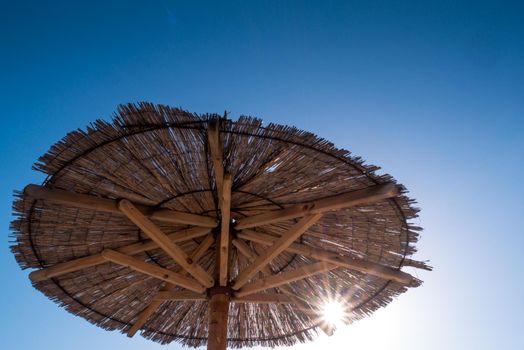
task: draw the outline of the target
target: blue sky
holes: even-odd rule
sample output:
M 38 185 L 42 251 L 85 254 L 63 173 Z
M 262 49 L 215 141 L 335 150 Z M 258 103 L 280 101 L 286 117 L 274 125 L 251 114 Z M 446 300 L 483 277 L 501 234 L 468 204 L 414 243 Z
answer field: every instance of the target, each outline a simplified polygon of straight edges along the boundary
M 178 106 L 197 112 L 231 112 L 232 119 L 245 114 L 310 130 L 378 165 L 405 184 L 422 209 L 418 223 L 425 228 L 416 258 L 431 260 L 434 272 L 417 272 L 426 284 L 405 294 L 369 318 L 300 349 L 328 346 L 334 349 L 523 349 L 524 274 L 522 214 L 524 210 L 522 179 L 524 168 L 524 7 L 519 2 L 491 1 L 380 2 L 288 1 L 184 2 L 172 1 L 86 2 L 1 2 L 0 13 L 0 165 L 0 221 L 4 239 L 0 246 L 1 297 L 0 348 L 7 349 L 109 349 L 161 349 L 159 345 L 139 338 L 129 339 L 116 332 L 107 332 L 65 312 L 31 287 L 26 272 L 20 270 L 8 248 L 12 191 L 43 180 L 43 176 L 31 170 L 32 163 L 67 132 L 99 118 L 108 119 L 118 104 L 143 100 Z M 165 348 L 181 348 L 175 342 Z

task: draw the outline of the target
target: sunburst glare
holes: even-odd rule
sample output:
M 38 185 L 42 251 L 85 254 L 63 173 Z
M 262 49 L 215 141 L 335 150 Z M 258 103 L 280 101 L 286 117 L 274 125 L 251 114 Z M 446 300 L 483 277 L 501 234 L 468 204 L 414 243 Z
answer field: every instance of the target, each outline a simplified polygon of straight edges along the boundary
M 344 306 L 339 301 L 333 300 L 329 300 L 323 305 L 322 310 L 322 317 L 326 323 L 332 326 L 338 326 L 342 325 L 344 320 L 346 316 L 346 312 Z

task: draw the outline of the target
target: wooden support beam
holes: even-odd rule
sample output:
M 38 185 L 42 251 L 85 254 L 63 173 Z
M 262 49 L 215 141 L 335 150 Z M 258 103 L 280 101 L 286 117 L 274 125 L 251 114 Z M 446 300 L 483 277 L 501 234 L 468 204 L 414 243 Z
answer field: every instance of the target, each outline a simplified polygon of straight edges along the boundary
M 57 277 L 65 274 L 101 264 L 105 263 L 107 261 L 101 256 L 101 252 L 96 254 L 92 255 L 75 259 L 65 262 L 56 264 L 52 266 L 31 272 L 29 275 L 30 280 L 33 282 L 40 282 L 46 280 L 50 278 Z
M 159 291 L 153 298 L 154 302 L 155 300 L 168 301 L 166 300 L 173 301 L 200 301 L 207 300 L 207 296 L 204 294 L 195 293 L 188 291 L 169 291 L 163 290 L 165 291 Z
M 250 262 L 254 262 L 258 256 L 243 240 L 239 239 L 234 239 L 233 244 L 241 254 L 245 256 Z M 290 298 L 295 301 L 295 304 L 302 306 L 307 307 L 307 304 L 298 299 L 295 292 L 287 285 L 283 284 L 284 285 L 278 286 L 278 290 L 285 294 Z M 264 275 L 272 277 L 273 273 L 267 264 L 261 271 Z
M 230 218 L 231 196 L 231 192 L 232 178 L 230 174 L 224 174 L 223 184 L 221 205 L 221 230 L 220 234 L 219 275 L 219 282 L 221 286 L 226 286 L 228 281 L 229 259 L 230 231 Z
M 170 240 L 155 224 L 142 214 L 130 201 L 123 199 L 118 204 L 119 209 L 149 237 L 158 244 L 158 246 L 177 262 L 180 266 L 206 287 L 210 287 L 214 285 L 214 279 L 204 270 L 197 264 L 194 264 L 193 262 L 181 248 Z
M 34 185 L 27 185 L 24 190 L 24 194 L 35 199 L 45 200 L 78 208 L 82 208 L 96 210 L 106 212 L 121 214 L 118 208 L 118 201 L 116 200 L 81 194 L 55 189 L 49 189 L 42 186 Z M 217 226 L 217 220 L 211 217 L 181 212 L 165 209 L 158 209 L 151 207 L 136 204 L 137 209 L 144 215 L 148 216 L 151 219 L 171 223 L 193 225 L 212 228 Z
M 205 253 L 215 241 L 214 236 L 210 235 L 205 238 L 193 252 L 190 257 L 190 259 L 194 264 L 198 263 L 198 261 Z
M 224 294 L 216 294 L 211 297 L 209 305 L 209 324 L 207 350 L 227 350 L 228 317 L 229 307 L 229 297 Z
M 213 236 L 209 235 L 201 242 L 200 243 L 191 254 L 190 259 L 191 260 L 193 264 L 197 264 L 199 260 L 205 253 L 214 242 L 215 240 Z M 180 266 L 174 271 L 180 273 L 184 275 L 188 275 L 187 271 L 183 270 Z M 165 288 L 167 289 L 165 290 L 171 290 L 175 287 L 173 286 L 169 286 Z
M 223 180 L 224 174 L 223 161 L 222 144 L 220 138 L 219 123 L 219 119 L 212 119 L 208 121 L 208 143 L 215 174 L 215 181 L 218 194 L 219 202 L 222 196 L 221 194 L 223 187 Z
M 270 246 L 264 254 L 257 257 L 255 261 L 243 271 L 239 273 L 233 286 L 233 289 L 238 290 L 245 284 L 258 272 L 278 255 L 282 252 L 310 227 L 319 220 L 322 214 L 313 214 L 315 215 L 310 215 L 303 218 Z
M 107 262 L 100 253 L 75 259 L 65 262 L 56 264 L 50 267 L 44 268 L 30 273 L 29 278 L 34 282 L 39 282 L 51 278 L 60 276 L 67 273 L 76 271 L 81 269 L 98 265 Z M 201 227 L 194 227 L 194 228 L 182 230 L 168 235 L 169 239 L 174 242 L 182 242 L 208 234 L 210 230 L 209 228 Z M 145 251 L 156 249 L 158 248 L 158 244 L 151 240 L 145 240 L 145 241 L 129 245 L 114 249 L 116 251 L 128 255 L 133 255 Z M 210 234 L 211 242 L 212 243 L 214 239 Z
M 198 293 L 203 293 L 206 289 L 196 281 L 180 274 L 153 264 L 147 263 L 143 261 L 107 248 L 102 253 L 103 258 L 107 260 L 143 273 L 151 276 L 182 287 Z
M 299 268 L 263 278 L 244 286 L 234 294 L 238 297 L 241 297 L 268 289 L 276 287 L 309 277 L 314 275 L 332 270 L 339 266 L 323 262 L 319 262 L 313 264 L 304 266 Z
M 162 301 L 168 300 L 187 301 L 205 300 L 207 295 L 186 291 L 160 290 L 153 298 L 153 299 L 148 306 L 142 313 L 147 315 L 145 319 L 140 316 L 137 322 L 142 322 L 134 325 L 131 329 L 133 332 L 127 334 L 131 338 L 139 328 L 140 329 L 147 319 L 148 316 L 154 312 L 154 310 L 160 306 Z M 214 237 L 210 235 L 205 238 L 193 252 L 191 255 L 191 259 L 196 263 L 204 254 L 214 241 Z M 186 275 L 187 273 L 182 274 Z
M 244 255 L 252 264 L 258 256 L 245 242 L 239 239 L 233 239 L 232 243 L 242 255 Z M 281 285 L 278 289 L 284 293 L 291 297 L 295 297 L 295 293 L 286 285 Z M 268 265 L 266 265 L 260 270 L 264 275 L 269 276 L 274 275 Z
M 333 334 L 333 329 L 324 323 L 316 321 L 320 319 L 319 315 L 319 311 L 312 308 L 304 301 L 298 298 L 291 288 L 287 285 L 283 284 L 276 288 L 286 295 L 293 304 L 295 304 L 294 308 L 306 314 L 306 315 L 314 317 L 314 323 L 318 323 L 319 328 L 327 335 L 330 336 Z M 232 243 L 236 247 L 238 251 L 252 262 L 256 259 L 257 255 L 245 242 L 239 239 L 235 239 Z M 271 276 L 272 272 L 267 265 L 261 271 L 267 276 Z M 251 297 L 253 297 L 259 294 L 252 294 Z M 249 296 L 243 298 L 249 298 Z
M 252 263 L 255 261 L 258 256 L 245 242 L 239 239 L 233 239 L 232 242 L 233 246 L 243 255 Z M 263 269 L 269 270 L 268 269 L 266 265 Z M 270 270 L 269 272 L 269 274 L 271 274 Z
M 154 300 L 139 314 L 138 318 L 132 326 L 128 331 L 127 334 L 128 337 L 133 337 L 136 333 L 147 321 L 154 312 L 155 312 L 162 302 L 162 300 Z
M 399 194 L 399 190 L 398 186 L 392 183 L 387 183 L 341 194 L 301 204 L 293 205 L 286 208 L 237 220 L 235 227 L 238 230 L 277 222 L 291 219 L 308 215 L 323 213 L 330 210 L 353 207 L 352 206 L 371 204 L 384 199 L 393 197 Z
M 304 256 L 336 265 L 340 267 L 349 269 L 365 273 L 388 280 L 392 280 L 403 284 L 410 285 L 416 284 L 416 279 L 409 274 L 386 266 L 360 259 L 339 255 L 335 253 L 297 243 L 293 243 L 285 250 L 291 253 L 299 254 Z M 280 238 L 273 236 L 250 230 L 244 230 L 236 236 L 243 239 L 256 242 L 265 245 L 270 246 Z

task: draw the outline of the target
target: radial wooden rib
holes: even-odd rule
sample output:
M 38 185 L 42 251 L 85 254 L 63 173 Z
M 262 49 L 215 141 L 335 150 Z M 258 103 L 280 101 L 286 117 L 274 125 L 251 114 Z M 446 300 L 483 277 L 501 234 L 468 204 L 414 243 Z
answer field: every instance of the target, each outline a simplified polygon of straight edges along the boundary
M 211 235 L 210 235 L 205 238 L 193 252 L 190 257 L 191 260 L 193 264 L 195 264 L 199 262 L 197 261 L 201 258 L 214 242 L 215 238 Z
M 309 304 L 298 298 L 291 288 L 287 285 L 281 285 L 276 288 L 287 296 L 295 305 L 293 308 L 300 311 L 308 316 L 314 317 L 313 322 L 317 324 L 321 330 L 329 336 L 333 335 L 333 329 L 327 325 L 320 321 L 319 313 L 318 310 L 311 308 Z M 252 262 L 256 259 L 257 255 L 245 242 L 240 239 L 236 239 L 232 241 L 232 242 L 239 252 L 247 258 Z M 268 276 L 272 276 L 272 272 L 267 265 L 262 270 L 262 272 Z
M 319 262 L 313 264 L 304 266 L 299 268 L 263 278 L 246 285 L 234 294 L 238 297 L 241 297 L 285 284 L 306 278 L 314 275 L 332 270 L 339 266 L 323 262 Z
M 201 285 L 196 281 L 180 274 L 153 264 L 147 263 L 143 261 L 107 248 L 102 253 L 103 258 L 107 260 L 143 273 L 182 287 L 198 293 L 201 293 L 205 291 L 205 287 Z
M 229 251 L 230 237 L 229 239 L 230 221 L 231 193 L 232 178 L 230 174 L 224 174 L 221 206 L 221 224 L 220 241 L 219 282 L 221 286 L 226 286 L 228 281 L 229 259 Z
M 258 256 L 243 240 L 239 239 L 233 239 L 232 243 L 242 255 L 244 255 L 252 264 Z M 295 293 L 285 285 L 279 286 L 279 290 L 286 294 L 294 297 Z M 273 275 L 273 273 L 267 264 L 260 270 L 264 275 L 269 276 Z
M 170 240 L 165 233 L 160 230 L 157 226 L 140 212 L 130 201 L 124 199 L 119 202 L 118 206 L 121 211 L 134 223 L 163 250 L 181 266 L 185 270 L 206 287 L 211 287 L 214 283 L 214 279 L 204 270 L 197 264 L 194 264 L 184 251 L 177 245 Z
M 147 321 L 160 305 L 162 302 L 162 300 L 153 300 L 139 315 L 136 321 L 135 322 L 128 331 L 127 334 L 128 337 L 133 337 L 136 333 Z
M 81 194 L 55 189 L 50 189 L 36 185 L 27 185 L 24 190 L 24 194 L 35 199 L 46 200 L 56 203 L 67 205 L 78 208 L 82 208 L 121 214 L 118 208 L 118 201 L 116 200 Z M 137 204 L 135 205 L 142 214 L 148 216 L 149 218 L 165 222 L 192 225 L 212 228 L 217 226 L 217 221 L 211 217 L 193 214 L 175 211 L 167 209 L 159 209 Z
M 221 193 L 223 188 L 223 179 L 224 175 L 223 160 L 222 146 L 220 138 L 219 125 L 219 119 L 211 119 L 208 123 L 208 143 L 210 151 L 214 169 L 215 176 L 215 180 L 219 201 L 222 197 Z
M 315 215 L 310 215 L 303 218 L 271 245 L 264 254 L 256 258 L 252 265 L 248 266 L 245 270 L 241 271 L 237 277 L 233 286 L 233 289 L 238 290 L 245 284 L 258 272 L 278 255 L 282 252 L 310 227 L 318 221 L 322 214 L 313 214 Z
M 215 239 L 212 235 L 209 235 L 201 242 L 200 243 L 191 254 L 190 258 L 193 264 L 197 264 L 199 260 L 205 253 L 213 243 Z M 187 271 L 183 270 L 180 266 L 174 271 L 180 274 L 181 272 L 183 276 L 188 275 Z M 166 290 L 173 290 L 175 286 L 168 286 L 167 285 Z
M 377 185 L 363 189 L 349 192 L 301 204 L 293 205 L 289 207 L 254 216 L 239 219 L 234 227 L 238 230 L 272 223 L 291 219 L 308 215 L 322 213 L 331 210 L 351 207 L 353 206 L 371 204 L 381 200 L 393 197 L 399 194 L 399 190 L 398 186 L 392 183 Z
M 310 258 L 334 264 L 341 267 L 365 273 L 388 280 L 392 280 L 407 285 L 413 285 L 416 279 L 409 274 L 386 266 L 360 259 L 339 255 L 335 253 L 297 243 L 293 243 L 285 250 L 291 253 L 299 254 Z M 280 238 L 273 236 L 250 230 L 244 230 L 236 235 L 237 237 L 265 245 L 271 245 Z
M 233 239 L 232 243 L 242 255 L 244 255 L 252 264 L 258 256 L 243 240 L 237 239 Z M 286 294 L 294 296 L 293 291 L 287 286 L 283 285 L 279 287 L 279 290 Z M 273 273 L 268 265 L 266 265 L 260 270 L 264 275 L 269 276 L 273 275 Z
M 205 300 L 207 295 L 203 294 L 196 293 L 189 291 L 173 291 L 173 290 L 160 290 L 153 298 L 149 306 L 142 312 L 151 312 L 161 305 L 158 301 L 171 300 L 188 301 Z M 210 235 L 205 238 L 193 252 L 191 256 L 192 261 L 196 264 L 214 241 L 214 237 Z M 141 328 L 147 319 L 142 322 L 143 323 L 137 326 L 137 329 Z M 128 336 L 132 337 L 135 333 L 128 335 Z M 187 272 L 184 272 L 183 275 L 187 275 Z M 175 287 L 172 284 L 171 287 Z M 140 316 L 138 320 L 141 320 Z
M 39 282 L 51 278 L 60 276 L 67 273 L 76 271 L 85 268 L 98 265 L 107 262 L 100 253 L 75 259 L 65 262 L 56 264 L 50 267 L 44 268 L 30 273 L 29 278 L 34 282 Z M 208 234 L 210 232 L 210 228 L 200 227 L 196 227 L 183 230 L 168 235 L 169 239 L 174 242 L 182 242 Z M 116 251 L 124 254 L 131 255 L 150 250 L 156 249 L 159 247 L 157 243 L 151 240 L 145 240 L 145 241 L 129 245 L 114 249 Z M 210 234 L 211 242 L 213 241 L 213 237 Z
M 258 256 L 243 240 L 239 239 L 234 239 L 232 242 L 239 252 L 247 258 L 250 262 L 254 262 Z M 286 294 L 291 297 L 295 297 L 295 293 L 286 285 L 281 285 L 278 289 L 282 292 Z M 261 272 L 267 276 L 274 275 L 270 268 L 267 265 L 262 268 Z
M 92 255 L 75 259 L 65 262 L 56 264 L 52 266 L 35 271 L 31 272 L 29 275 L 30 280 L 34 282 L 38 282 L 46 280 L 50 278 L 57 277 L 65 274 L 101 264 L 105 263 L 106 261 L 102 256 L 100 252 L 96 254 Z
M 232 242 L 233 246 L 243 255 L 248 259 L 251 263 L 255 261 L 255 260 L 258 256 L 243 240 L 237 239 L 233 239 Z M 266 266 L 262 269 L 264 269 L 268 270 L 268 266 Z
M 187 291 L 169 291 L 163 290 L 165 291 L 160 291 L 153 297 L 153 301 L 161 300 L 164 301 L 202 301 L 207 299 L 206 294 L 196 293 L 191 292 Z

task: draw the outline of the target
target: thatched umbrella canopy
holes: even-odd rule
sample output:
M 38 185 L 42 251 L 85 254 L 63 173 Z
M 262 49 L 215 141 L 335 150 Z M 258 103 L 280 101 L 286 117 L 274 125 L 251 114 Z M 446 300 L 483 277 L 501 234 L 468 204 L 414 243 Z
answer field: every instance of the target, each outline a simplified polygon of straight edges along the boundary
M 30 185 L 16 195 L 13 252 L 21 267 L 39 269 L 29 274 L 34 287 L 71 312 L 107 330 L 119 330 L 133 336 L 138 330 L 145 337 L 161 343 L 176 341 L 189 346 L 207 345 L 211 349 L 260 345 L 267 346 L 288 345 L 312 339 L 319 328 L 330 334 L 333 326 L 322 319 L 322 308 L 326 300 L 337 300 L 345 310 L 344 322 L 348 323 L 369 314 L 390 302 L 392 298 L 422 282 L 400 269 L 405 265 L 428 269 L 424 263 L 411 260 L 420 229 L 410 222 L 418 214 L 402 185 L 397 185 L 391 176 L 374 174 L 376 167 L 364 165 L 362 160 L 310 133 L 291 127 L 273 124 L 262 126 L 262 120 L 246 117 L 233 121 L 218 115 L 198 115 L 174 108 L 144 103 L 120 107 L 112 122 L 97 121 L 85 130 L 73 131 L 36 162 L 35 168 L 49 175 L 42 185 Z

